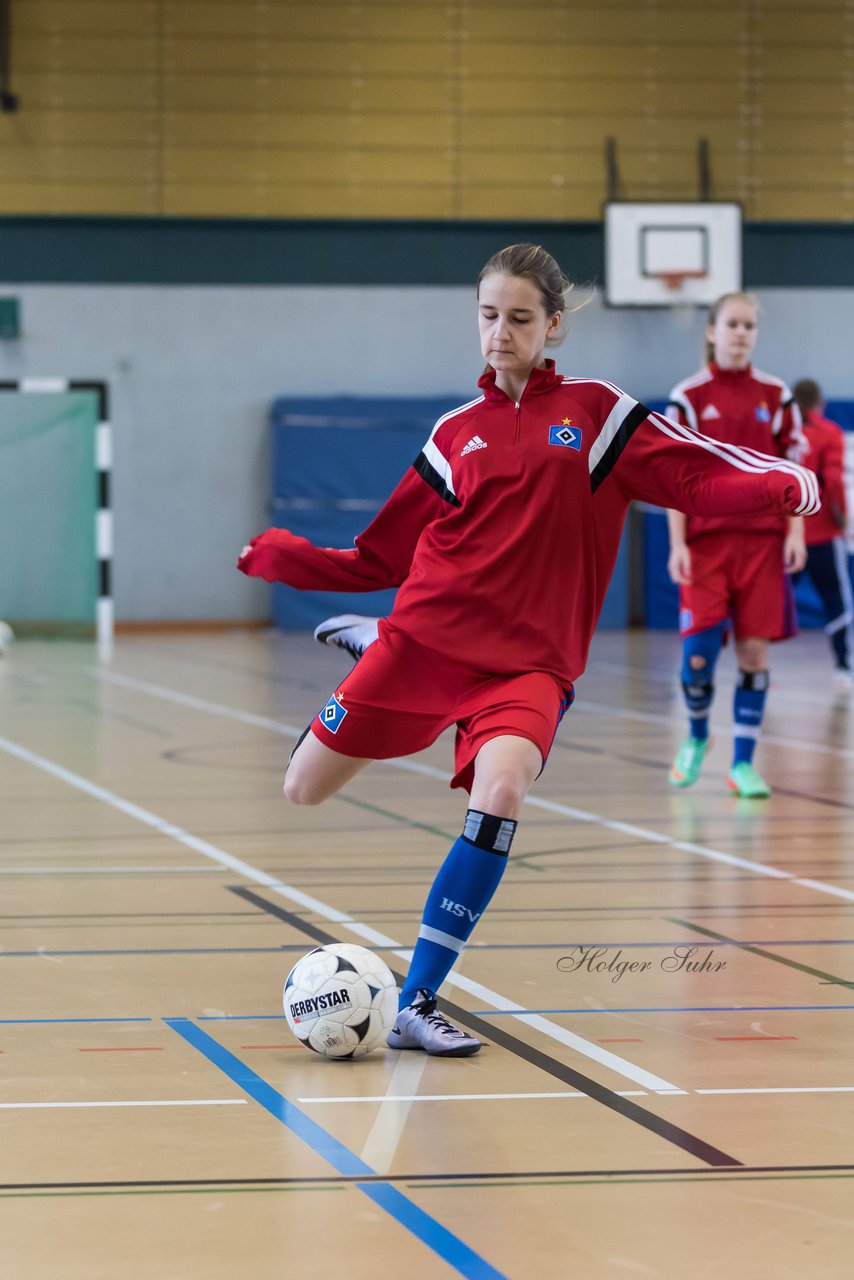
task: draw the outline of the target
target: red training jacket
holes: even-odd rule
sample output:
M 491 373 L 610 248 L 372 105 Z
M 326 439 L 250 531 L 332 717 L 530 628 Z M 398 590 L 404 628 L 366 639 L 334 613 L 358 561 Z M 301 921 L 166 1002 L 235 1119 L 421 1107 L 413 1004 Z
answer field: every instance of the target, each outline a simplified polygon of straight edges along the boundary
M 549 362 L 532 372 L 519 404 L 497 388 L 491 369 L 478 381 L 483 394 L 439 419 L 419 456 L 351 550 L 320 548 L 284 529 L 271 529 L 256 538 L 237 566 L 246 573 L 304 589 L 366 591 L 399 586 L 394 609 L 382 627 L 390 641 L 397 631 L 486 675 L 545 671 L 569 686 L 582 672 L 613 568 L 629 501 L 635 499 L 704 515 L 785 512 L 804 514 L 818 509 L 815 475 L 798 465 L 718 443 L 652 412 L 609 382 L 560 376 Z
M 717 440 L 778 457 L 801 462 L 806 451 L 800 412 L 787 386 L 781 380 L 748 366 L 745 370 L 722 370 L 712 361 L 708 366 L 675 386 L 670 394 L 667 414 L 691 429 Z M 691 512 L 686 523 L 686 539 L 689 544 L 698 537 L 713 533 L 772 533 L 784 538 L 788 522 L 780 512 L 767 509 L 762 514 L 742 512 L 722 512 L 711 516 Z
M 811 546 L 841 536 L 845 527 L 847 507 L 844 477 L 844 465 L 845 443 L 844 432 L 838 424 L 819 415 L 817 411 L 809 410 L 803 425 L 809 451 L 802 461 L 817 474 L 822 505 L 821 511 L 805 520 L 806 543 Z

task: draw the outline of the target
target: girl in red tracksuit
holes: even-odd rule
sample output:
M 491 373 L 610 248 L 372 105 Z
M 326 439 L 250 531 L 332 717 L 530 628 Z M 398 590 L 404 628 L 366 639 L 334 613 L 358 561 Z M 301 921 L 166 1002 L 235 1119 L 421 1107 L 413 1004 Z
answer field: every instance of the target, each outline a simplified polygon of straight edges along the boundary
M 728 627 L 732 623 L 739 673 L 734 698 L 734 747 L 728 787 L 738 795 L 759 799 L 771 791 L 751 763 L 763 715 L 768 682 L 768 642 L 795 635 L 794 603 L 788 575 L 802 569 L 807 559 L 802 521 L 781 510 L 684 514 L 685 508 L 668 512 L 671 548 L 667 569 L 680 587 L 680 630 L 683 637 L 682 685 L 690 719 L 690 735 L 682 744 L 671 769 L 671 783 L 682 788 L 696 781 L 709 743 L 708 716 L 714 692 L 714 670 Z M 748 293 L 722 295 L 710 309 L 706 331 L 708 366 L 672 389 L 667 414 L 691 430 L 737 446 L 745 456 L 754 451 L 799 462 L 805 451 L 800 413 L 785 383 L 752 367 L 751 356 L 757 337 L 758 301 Z
M 436 1011 L 436 992 L 493 895 L 503 872 L 524 796 L 544 765 L 558 724 L 572 697 L 573 681 L 581 674 L 617 554 L 625 513 L 633 497 L 706 515 L 812 511 L 818 502 L 814 476 L 794 464 L 721 446 L 654 413 L 607 381 L 559 375 L 543 348 L 559 341 L 569 285 L 553 258 L 537 245 L 513 245 L 490 258 L 478 281 L 478 324 L 486 367 L 475 398 L 440 419 L 413 465 L 352 549 L 321 548 L 283 529 L 270 529 L 245 548 L 238 565 L 246 573 L 300 588 L 347 591 L 399 587 L 393 612 L 379 623 L 379 636 L 321 710 L 291 758 L 284 793 L 296 803 L 317 804 L 334 793 L 370 761 L 424 750 L 451 724 L 457 727 L 454 785 L 471 792 L 463 832 L 448 854 L 430 892 L 390 1046 L 447 1055 L 476 1053 L 480 1042 L 458 1030 Z
M 802 413 L 808 450 L 803 463 L 817 474 L 822 510 L 805 521 L 807 560 L 805 569 L 821 599 L 827 619 L 825 629 L 834 659 L 834 688 L 841 693 L 850 693 L 854 688 L 854 676 L 851 669 L 854 604 L 844 532 L 847 524 L 847 503 L 845 487 L 845 438 L 841 426 L 823 416 L 823 399 L 820 387 L 813 379 L 801 379 L 793 388 L 795 399 Z

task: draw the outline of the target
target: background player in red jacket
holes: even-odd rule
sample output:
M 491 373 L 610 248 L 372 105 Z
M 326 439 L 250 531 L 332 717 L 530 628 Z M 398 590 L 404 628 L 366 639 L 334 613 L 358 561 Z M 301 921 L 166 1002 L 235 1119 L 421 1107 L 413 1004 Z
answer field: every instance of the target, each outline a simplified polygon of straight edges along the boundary
M 312 722 L 289 762 L 283 790 L 295 803 L 316 804 L 331 796 L 371 760 L 409 754 L 428 747 L 448 726 L 457 726 L 454 785 L 471 792 L 463 829 L 431 888 L 389 1046 L 449 1056 L 473 1053 L 481 1046 L 437 1013 L 435 995 L 500 882 L 526 792 L 544 767 L 554 735 L 582 670 L 615 561 L 628 503 L 634 498 L 704 514 L 812 511 L 818 503 L 814 474 L 791 463 L 723 447 L 652 412 L 608 382 L 559 376 L 543 349 L 559 340 L 569 285 L 553 258 L 537 245 L 514 245 L 490 258 L 478 281 L 478 325 L 486 366 L 476 398 L 441 418 L 415 461 L 379 513 L 350 549 L 320 548 L 284 529 L 269 529 L 243 550 L 238 565 L 244 572 L 304 589 L 370 590 L 399 586 L 392 615 L 379 621 L 379 635 Z
M 794 396 L 802 414 L 808 452 L 802 461 L 817 474 L 822 505 L 821 511 L 805 520 L 807 555 L 806 572 L 810 577 L 823 604 L 827 620 L 825 630 L 829 638 L 835 665 L 834 686 L 840 693 L 854 690 L 854 677 L 851 670 L 852 624 L 854 612 L 846 542 L 843 535 L 847 524 L 847 507 L 844 477 L 845 443 L 844 432 L 838 424 L 822 416 L 824 405 L 820 387 L 812 379 L 803 379 L 794 384 Z
M 707 515 L 668 511 L 670 542 L 668 572 L 680 588 L 680 630 L 683 637 L 682 685 L 690 718 L 690 736 L 682 743 L 671 770 L 671 783 L 682 788 L 695 783 L 710 742 L 707 716 L 713 699 L 715 666 L 730 623 L 734 633 L 738 678 L 734 699 L 734 746 L 728 785 L 737 795 L 755 798 L 769 796 L 770 789 L 751 764 L 764 711 L 768 682 L 768 643 L 795 635 L 794 601 L 787 575 L 801 570 L 806 562 L 803 522 L 776 512 Z M 687 427 L 738 447 L 743 456 L 755 451 L 799 461 L 805 449 L 800 413 L 785 383 L 752 367 L 751 360 L 758 329 L 758 300 L 748 293 L 732 293 L 720 297 L 709 310 L 706 332 L 707 366 L 672 389 L 667 413 Z

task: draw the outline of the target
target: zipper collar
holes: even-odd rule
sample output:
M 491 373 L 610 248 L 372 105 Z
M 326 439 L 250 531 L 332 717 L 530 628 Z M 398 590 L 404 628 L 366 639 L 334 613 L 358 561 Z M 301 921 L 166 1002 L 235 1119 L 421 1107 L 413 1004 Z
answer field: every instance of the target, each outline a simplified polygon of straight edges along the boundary
M 562 384 L 562 376 L 556 373 L 554 360 L 547 359 L 543 368 L 534 368 L 531 372 L 519 403 L 531 396 L 547 393 Z M 489 365 L 478 381 L 478 386 L 483 392 L 486 399 L 492 401 L 508 401 L 517 403 L 495 384 L 496 371 Z
M 709 364 L 710 371 L 718 378 L 736 381 L 742 380 L 747 381 L 752 377 L 753 371 L 752 364 L 749 363 L 745 368 L 739 369 L 724 369 L 719 366 L 712 360 Z

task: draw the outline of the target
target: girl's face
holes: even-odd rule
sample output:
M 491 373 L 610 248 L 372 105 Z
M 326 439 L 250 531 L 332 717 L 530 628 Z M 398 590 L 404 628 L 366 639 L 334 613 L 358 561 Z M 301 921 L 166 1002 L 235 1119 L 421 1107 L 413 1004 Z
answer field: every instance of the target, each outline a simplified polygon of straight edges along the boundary
M 715 363 L 722 368 L 731 369 L 746 368 L 750 363 L 758 332 L 756 307 L 743 300 L 733 298 L 722 305 L 714 323 L 706 327 L 706 339 L 713 345 Z
M 481 280 L 478 295 L 479 329 L 482 355 L 495 370 L 500 385 L 503 378 L 524 382 L 533 368 L 542 364 L 546 340 L 559 331 L 562 313 L 548 314 L 538 287 L 526 278 L 490 273 Z

